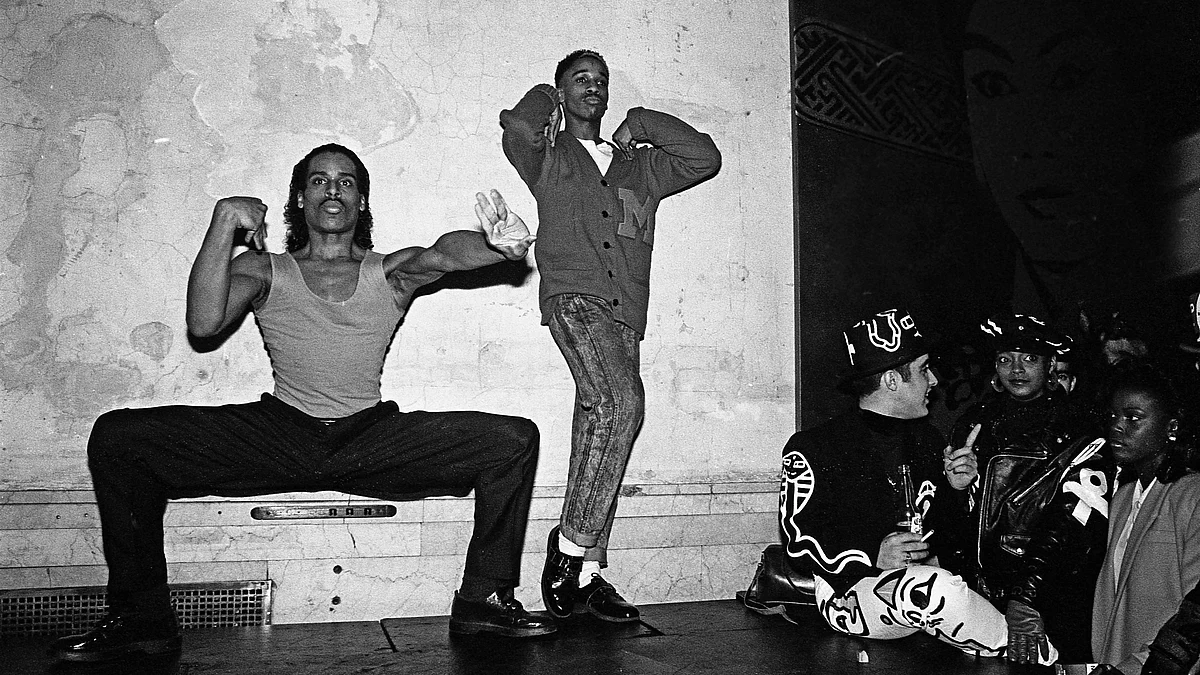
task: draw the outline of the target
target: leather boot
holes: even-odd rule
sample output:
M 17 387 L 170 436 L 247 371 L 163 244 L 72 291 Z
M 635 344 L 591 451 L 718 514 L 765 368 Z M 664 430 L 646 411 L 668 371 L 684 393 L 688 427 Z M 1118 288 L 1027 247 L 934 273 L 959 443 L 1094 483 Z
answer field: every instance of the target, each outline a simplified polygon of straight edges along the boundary
M 559 529 L 556 525 L 549 533 L 547 556 L 541 579 L 541 594 L 547 611 L 556 618 L 565 619 L 573 613 L 578 585 L 578 579 L 583 563 L 583 556 L 571 556 L 561 552 L 558 547 Z
M 172 612 L 156 617 L 149 617 L 131 613 L 123 613 L 110 610 L 93 629 L 85 633 L 57 639 L 49 650 L 52 655 L 64 661 L 93 662 L 115 660 L 133 653 L 162 654 L 180 651 L 182 644 L 176 615 Z

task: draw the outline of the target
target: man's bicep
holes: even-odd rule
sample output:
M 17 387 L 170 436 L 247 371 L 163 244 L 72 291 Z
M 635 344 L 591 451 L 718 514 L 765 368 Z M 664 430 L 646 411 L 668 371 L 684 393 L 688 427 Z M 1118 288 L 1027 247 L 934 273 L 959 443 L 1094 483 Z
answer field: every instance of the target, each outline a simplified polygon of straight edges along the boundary
M 445 273 L 448 265 L 444 255 L 435 248 L 409 247 L 390 254 L 385 258 L 384 269 L 389 284 L 396 292 L 408 295 L 425 285 L 440 279 Z
M 260 254 L 247 252 L 234 259 L 230 275 L 230 284 L 225 311 L 225 326 L 239 319 L 254 306 L 265 300 L 270 285 L 270 263 Z

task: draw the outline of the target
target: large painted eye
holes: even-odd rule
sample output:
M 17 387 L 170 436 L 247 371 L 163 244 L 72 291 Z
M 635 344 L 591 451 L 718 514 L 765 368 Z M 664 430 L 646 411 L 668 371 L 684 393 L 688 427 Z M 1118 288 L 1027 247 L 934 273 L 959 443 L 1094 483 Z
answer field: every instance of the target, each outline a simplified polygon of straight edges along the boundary
M 990 99 L 1017 93 L 1017 89 L 1003 72 L 995 70 L 983 70 L 969 79 L 979 93 L 985 97 Z

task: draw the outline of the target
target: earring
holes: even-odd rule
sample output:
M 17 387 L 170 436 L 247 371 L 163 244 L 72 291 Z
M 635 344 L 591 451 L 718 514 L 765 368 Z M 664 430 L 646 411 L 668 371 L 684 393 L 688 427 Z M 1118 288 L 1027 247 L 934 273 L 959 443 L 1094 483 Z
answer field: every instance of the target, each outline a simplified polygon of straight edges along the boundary
M 990 383 L 992 389 L 997 393 L 1003 392 L 1003 388 L 1000 383 L 998 373 L 991 378 Z

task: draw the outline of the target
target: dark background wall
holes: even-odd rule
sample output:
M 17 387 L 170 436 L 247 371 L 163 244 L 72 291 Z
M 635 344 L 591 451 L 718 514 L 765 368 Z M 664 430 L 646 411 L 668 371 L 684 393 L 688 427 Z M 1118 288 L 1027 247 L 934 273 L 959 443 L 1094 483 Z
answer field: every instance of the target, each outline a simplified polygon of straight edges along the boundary
M 801 428 L 818 423 L 852 403 L 833 386 L 846 358 L 840 330 L 868 312 L 904 304 L 941 347 L 942 396 L 933 412 L 935 421 L 947 425 L 983 385 L 991 360 L 971 350 L 980 320 L 1002 309 L 1032 313 L 1078 335 L 1080 313 L 1122 311 L 1167 345 L 1189 338 L 1185 295 L 1193 284 L 1187 263 L 1165 266 L 1171 241 L 1194 223 L 1169 225 L 1170 202 L 1181 193 L 1163 175 L 1167 151 L 1195 128 L 1196 88 L 1188 74 L 1196 74 L 1195 3 L 1142 3 L 1137 8 L 1069 0 L 978 0 L 974 3 L 846 0 L 809 0 L 792 4 L 794 145 L 796 191 L 797 317 Z

